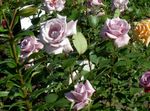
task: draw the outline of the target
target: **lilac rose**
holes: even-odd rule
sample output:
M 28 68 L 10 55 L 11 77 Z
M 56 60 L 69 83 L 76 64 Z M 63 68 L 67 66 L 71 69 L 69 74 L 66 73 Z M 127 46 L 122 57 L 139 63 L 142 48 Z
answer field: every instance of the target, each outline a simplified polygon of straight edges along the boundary
M 112 3 L 112 10 L 119 9 L 120 11 L 121 12 L 122 12 L 128 8 L 127 5 L 129 1 L 130 0 L 113 0 Z
M 44 4 L 46 11 L 62 11 L 64 8 L 65 0 L 44 0 Z
M 72 107 L 76 110 L 79 110 L 83 108 L 90 102 L 90 98 L 95 91 L 95 90 L 92 86 L 88 80 L 86 80 L 85 84 L 81 83 L 79 83 L 76 85 L 75 86 L 75 90 L 67 93 L 66 92 L 65 96 L 68 100 L 74 103 L 76 104 Z
M 48 53 L 52 53 L 57 54 L 64 52 L 68 52 L 73 50 L 70 43 L 68 38 L 67 37 L 71 35 L 76 34 L 76 27 L 77 21 L 73 21 L 73 20 L 67 23 L 66 21 L 66 17 L 64 16 L 57 15 L 57 18 L 52 19 L 46 22 L 41 25 L 40 38 L 40 39 L 43 43 L 45 45 L 45 49 Z
M 143 87 L 145 92 L 150 92 L 150 71 L 148 71 L 144 73 L 140 78 L 140 86 Z
M 29 37 L 25 37 L 22 41 L 20 46 L 21 48 L 21 58 L 23 59 L 29 57 L 32 53 L 37 52 L 41 49 L 43 48 L 43 44 L 39 42 L 37 38 L 32 36 L 27 36 Z
M 97 5 L 103 5 L 102 0 L 89 0 L 88 2 L 90 6 Z
M 128 44 L 130 38 L 128 34 L 129 28 L 130 30 L 130 25 L 128 24 L 126 20 L 122 19 L 121 19 L 118 17 L 119 18 L 107 19 L 101 33 L 101 36 L 105 38 L 110 38 L 114 40 L 116 46 L 118 47 L 122 47 Z

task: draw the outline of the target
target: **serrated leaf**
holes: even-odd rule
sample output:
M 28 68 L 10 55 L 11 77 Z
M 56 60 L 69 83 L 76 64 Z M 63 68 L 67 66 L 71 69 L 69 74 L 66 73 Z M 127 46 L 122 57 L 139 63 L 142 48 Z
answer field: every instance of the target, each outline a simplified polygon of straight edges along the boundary
M 74 45 L 76 49 L 79 54 L 80 55 L 84 53 L 87 49 L 87 41 L 83 34 L 80 32 L 77 33 L 77 34 L 73 36 L 73 45 Z

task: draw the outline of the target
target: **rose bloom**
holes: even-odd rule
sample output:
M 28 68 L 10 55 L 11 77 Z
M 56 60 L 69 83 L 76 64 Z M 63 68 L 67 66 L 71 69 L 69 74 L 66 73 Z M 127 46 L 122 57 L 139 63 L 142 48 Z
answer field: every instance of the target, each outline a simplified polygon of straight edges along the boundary
M 90 99 L 90 98 L 95 91 L 95 90 L 92 86 L 88 80 L 86 80 L 85 84 L 81 83 L 79 83 L 76 85 L 75 86 L 75 90 L 67 93 L 66 92 L 65 96 L 68 100 L 76 104 L 74 106 L 73 108 L 76 110 L 79 110 L 83 108 L 89 103 Z
M 102 37 L 106 38 L 110 38 L 114 40 L 115 45 L 118 47 L 122 47 L 128 44 L 130 38 L 128 34 L 129 28 L 130 30 L 130 25 L 128 24 L 126 20 L 122 19 L 121 19 L 118 17 L 119 18 L 107 19 L 101 33 Z
M 119 9 L 120 11 L 121 12 L 122 12 L 128 8 L 127 5 L 129 1 L 130 0 L 113 0 L 112 3 L 112 10 Z
M 39 36 L 41 41 L 42 41 L 45 46 L 45 51 L 46 49 L 47 53 L 51 53 L 58 54 L 64 52 L 69 52 L 73 50 L 70 43 L 68 38 L 66 37 L 74 34 L 76 34 L 76 27 L 77 21 L 73 21 L 73 20 L 68 23 L 66 21 L 66 17 L 64 16 L 57 15 L 57 18 L 56 18 L 49 20 L 41 25 L 41 27 L 40 36 Z
M 140 86 L 143 87 L 145 92 L 150 92 L 150 71 L 145 72 L 141 77 L 140 80 Z
M 27 36 L 29 37 L 25 37 L 22 41 L 20 46 L 21 48 L 21 58 L 23 59 L 29 57 L 32 53 L 37 52 L 41 49 L 43 48 L 43 44 L 39 42 L 37 38 L 32 36 Z
M 102 0 L 89 0 L 88 2 L 90 6 L 97 5 L 103 5 Z
M 64 8 L 65 0 L 45 0 L 44 3 L 44 4 L 46 11 L 62 11 Z
M 137 39 L 141 40 L 146 46 L 148 46 L 150 42 L 150 20 L 148 19 L 144 20 L 143 20 L 137 23 L 134 30 L 134 33 Z

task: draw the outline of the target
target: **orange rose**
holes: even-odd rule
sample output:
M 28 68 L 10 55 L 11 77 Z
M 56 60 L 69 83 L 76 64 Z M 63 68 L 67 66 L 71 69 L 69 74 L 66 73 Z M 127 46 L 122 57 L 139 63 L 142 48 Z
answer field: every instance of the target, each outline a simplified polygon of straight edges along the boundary
M 134 30 L 135 36 L 136 34 L 137 39 L 141 40 L 146 46 L 148 46 L 150 42 L 150 20 L 146 19 L 147 20 L 142 20 L 142 21 L 137 23 L 135 28 Z

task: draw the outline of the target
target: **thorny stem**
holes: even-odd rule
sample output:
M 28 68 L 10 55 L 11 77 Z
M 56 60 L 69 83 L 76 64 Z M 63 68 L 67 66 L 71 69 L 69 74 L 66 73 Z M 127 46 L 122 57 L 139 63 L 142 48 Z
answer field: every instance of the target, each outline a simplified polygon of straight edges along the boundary
M 24 94 L 24 97 L 27 108 L 28 111 L 32 111 L 32 104 L 28 99 L 28 91 L 25 87 L 24 89 L 25 82 L 23 78 L 23 76 L 20 68 L 19 67 L 20 63 L 19 65 L 19 59 L 17 54 L 16 47 L 17 47 L 14 41 L 14 38 L 13 31 L 15 19 L 16 19 L 17 9 L 15 9 L 13 15 L 13 17 L 9 26 L 7 18 L 4 12 L 3 10 L 3 15 L 6 22 L 8 26 L 9 34 L 9 40 L 11 48 L 11 49 L 13 56 L 14 59 L 16 63 L 17 67 L 16 68 L 16 72 L 19 74 L 20 78 L 21 86 L 24 86 L 21 88 Z M 3 2 L 0 0 L 0 4 Z M 19 0 L 16 1 L 19 2 Z

